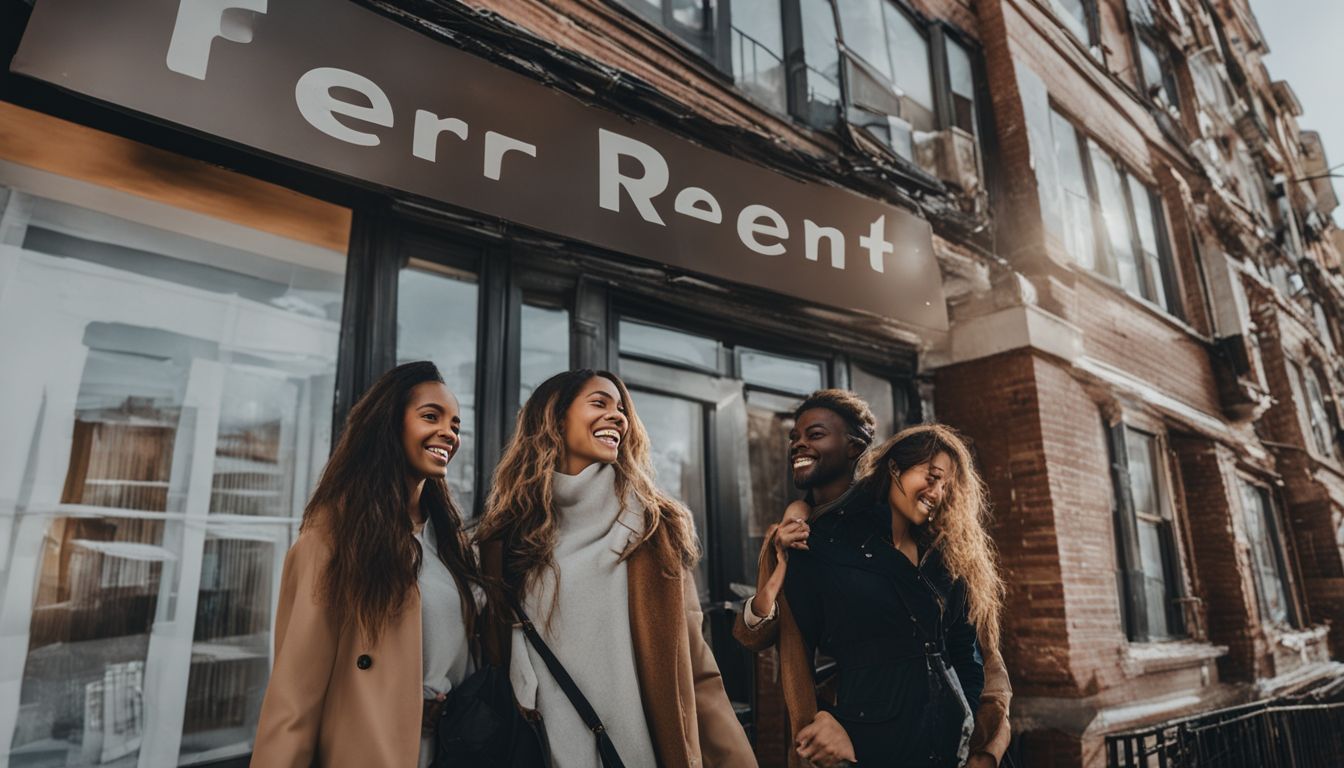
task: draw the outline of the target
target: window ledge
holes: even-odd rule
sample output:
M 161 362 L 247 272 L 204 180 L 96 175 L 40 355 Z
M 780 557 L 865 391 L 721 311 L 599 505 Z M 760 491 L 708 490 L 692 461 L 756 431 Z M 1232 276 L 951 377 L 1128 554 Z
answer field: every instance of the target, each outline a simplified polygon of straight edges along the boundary
M 1100 287 L 1113 292 L 1137 305 L 1153 316 L 1170 326 L 1208 345 L 1213 345 L 1213 340 L 1203 334 L 1187 322 L 1172 314 L 1167 310 L 1143 297 L 1130 292 L 1117 282 L 1102 274 L 1071 261 L 1068 263 L 1074 272 Z
M 1163 642 L 1131 643 L 1123 649 L 1121 662 L 1126 673 L 1133 676 L 1200 666 L 1209 661 L 1222 657 L 1228 653 L 1228 646 L 1217 646 L 1209 643 L 1185 640 Z

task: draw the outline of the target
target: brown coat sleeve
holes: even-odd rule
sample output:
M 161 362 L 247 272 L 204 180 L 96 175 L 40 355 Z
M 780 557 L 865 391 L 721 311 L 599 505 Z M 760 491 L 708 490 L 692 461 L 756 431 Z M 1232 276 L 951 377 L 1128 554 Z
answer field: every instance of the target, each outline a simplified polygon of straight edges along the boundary
M 303 532 L 290 549 L 284 562 L 277 613 L 274 628 L 274 664 L 260 713 L 251 765 L 255 767 L 306 768 L 312 764 L 316 753 L 323 709 L 339 642 L 339 632 L 317 593 L 319 575 L 330 556 L 329 548 L 317 533 Z
M 997 763 L 1001 761 L 1009 745 L 1011 734 L 1009 712 L 1012 690 L 1007 670 L 998 647 L 981 647 L 984 664 L 985 682 L 975 720 L 974 728 L 970 742 L 970 753 L 985 752 L 991 754 Z
M 721 675 L 711 651 L 703 636 L 703 618 L 693 576 L 687 571 L 683 577 L 686 626 L 694 684 L 696 718 L 701 751 L 705 768 L 756 768 L 757 761 L 745 733 L 734 712 L 723 685 Z
M 779 633 L 779 613 L 777 609 L 775 617 L 767 619 L 753 627 L 748 627 L 745 621 L 745 609 L 734 619 L 733 636 L 747 650 L 755 652 L 766 650 L 777 642 Z M 764 583 L 774 568 L 777 557 L 773 543 L 774 534 L 778 526 L 773 524 L 767 531 L 758 560 L 758 585 Z M 755 605 L 755 610 L 769 612 L 769 606 Z

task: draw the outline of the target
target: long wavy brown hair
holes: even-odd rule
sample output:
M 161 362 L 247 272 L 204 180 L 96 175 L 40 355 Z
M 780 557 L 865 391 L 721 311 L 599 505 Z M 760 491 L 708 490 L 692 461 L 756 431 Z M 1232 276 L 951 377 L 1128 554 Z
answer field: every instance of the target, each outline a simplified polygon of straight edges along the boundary
M 511 590 L 528 590 L 544 572 L 554 573 L 554 551 L 558 537 L 558 523 L 553 500 L 553 471 L 562 468 L 566 450 L 562 429 L 568 409 L 589 381 L 598 376 L 612 381 L 621 396 L 628 424 L 615 462 L 616 488 L 623 512 L 629 498 L 642 509 L 645 531 L 621 556 L 625 559 L 662 529 L 685 566 L 694 565 L 700 552 L 691 517 L 684 505 L 656 488 L 650 457 L 650 440 L 624 383 L 612 372 L 583 369 L 558 374 L 538 385 L 518 415 L 512 437 L 496 469 L 485 512 L 476 531 L 477 541 L 502 541 L 507 557 L 505 580 Z
M 897 474 L 930 461 L 942 452 L 950 457 L 953 467 L 942 503 L 920 533 L 929 536 L 939 549 L 952 578 L 963 580 L 967 587 L 970 619 L 975 626 L 982 646 L 998 648 L 1000 636 L 1000 624 L 1004 598 L 1004 585 L 999 569 L 996 548 L 987 530 L 990 513 L 987 492 L 965 440 L 952 428 L 939 424 L 924 424 L 905 429 L 865 455 L 858 470 L 858 481 L 877 499 L 885 501 L 888 497 L 893 472 Z
M 408 481 L 408 462 L 402 442 L 404 415 L 414 386 L 428 382 L 445 383 L 436 366 L 427 360 L 399 365 L 381 376 L 353 407 L 315 491 L 305 510 L 301 529 L 319 528 L 330 541 L 332 556 L 320 579 L 320 592 L 339 627 L 353 621 L 371 641 L 403 609 L 417 582 L 422 560 L 422 546 L 414 536 L 410 512 L 411 494 Z M 432 523 L 438 555 L 457 583 L 468 636 L 472 638 L 477 609 L 471 586 L 479 582 L 479 570 L 458 510 L 444 478 L 425 479 L 420 498 L 420 508 Z

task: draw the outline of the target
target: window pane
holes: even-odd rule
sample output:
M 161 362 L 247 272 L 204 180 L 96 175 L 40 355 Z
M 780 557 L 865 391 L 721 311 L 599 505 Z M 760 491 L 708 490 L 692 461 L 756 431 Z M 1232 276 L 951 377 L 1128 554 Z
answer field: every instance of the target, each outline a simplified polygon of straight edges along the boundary
M 1056 112 L 1051 111 L 1051 126 L 1060 181 L 1062 211 L 1066 249 L 1079 265 L 1089 269 L 1096 269 L 1096 247 L 1093 235 L 1089 192 L 1077 134 L 1072 124 Z
M 1308 417 L 1312 438 L 1317 451 L 1328 458 L 1333 456 L 1332 446 L 1333 442 L 1331 425 L 1324 403 L 1323 391 L 1314 370 L 1309 366 L 1302 366 L 1302 371 L 1308 408 Z
M 893 64 L 893 81 L 903 93 L 901 117 L 911 124 L 916 130 L 927 131 L 936 130 L 937 126 L 934 112 L 928 42 L 916 25 L 890 2 L 883 5 L 887 30 L 888 46 Z
M 1079 40 L 1085 43 L 1091 42 L 1088 29 L 1087 10 L 1086 4 L 1090 0 L 1051 0 L 1056 13 L 1060 20 Z
M 619 346 L 621 354 L 633 355 L 676 363 L 713 371 L 719 371 L 720 344 L 716 340 L 679 331 L 622 319 L 619 323 Z
M 709 533 L 705 492 L 705 451 L 703 409 L 698 403 L 674 397 L 637 390 L 630 393 L 635 410 L 645 427 L 650 439 L 650 456 L 659 488 L 685 504 L 691 511 L 697 533 L 704 544 Z M 701 602 L 709 601 L 709 557 L 702 557 L 698 563 L 696 580 Z
M 524 403 L 538 385 L 554 374 L 570 369 L 570 330 L 569 311 L 563 308 L 548 308 L 524 304 L 521 308 L 520 379 L 520 391 L 519 404 Z
M 1139 55 L 1141 67 L 1142 84 L 1146 94 L 1155 98 L 1165 98 L 1165 94 L 1161 90 L 1161 85 L 1163 81 L 1162 63 L 1157 53 L 1143 35 L 1138 35 L 1138 42 Z
M 821 364 L 815 361 L 784 357 L 754 350 L 742 349 L 739 353 L 739 374 L 746 383 L 770 389 L 804 395 L 823 387 L 824 372 Z
M 1127 455 L 1132 497 L 1136 513 L 1142 516 L 1159 517 L 1163 515 L 1155 472 L 1155 441 L 1149 436 L 1127 429 L 1126 434 Z
M 1144 587 L 1149 639 L 1159 639 L 1171 637 L 1171 630 L 1168 620 L 1168 603 L 1170 596 L 1163 566 L 1163 546 L 1161 524 L 1152 521 L 1140 520 L 1138 525 L 1139 535 L 1139 545 Z
M 1100 271 L 1116 278 L 1125 289 L 1136 294 L 1140 294 L 1137 266 L 1130 234 L 1129 213 L 1125 198 L 1122 178 L 1113 160 L 1094 143 L 1089 141 L 1090 156 L 1098 195 L 1097 205 L 1104 224 L 1106 237 L 1102 241 L 1114 267 L 1114 273 L 1110 265 L 1102 263 Z
M 862 58 L 890 81 L 893 77 L 883 20 L 884 0 L 837 0 L 842 34 L 847 48 Z
M 851 366 L 851 389 L 867 402 L 876 419 L 876 428 L 875 443 L 881 441 L 895 433 L 896 417 L 892 383 L 888 379 L 871 374 L 857 366 Z
M 1242 494 L 1244 518 L 1253 561 L 1255 567 L 1256 583 L 1265 623 L 1286 623 L 1288 618 L 1288 602 L 1286 590 L 1280 571 L 1280 560 L 1275 551 L 1275 541 L 1270 532 L 1273 510 L 1265 491 L 1259 487 L 1242 481 Z
M 3 600 L 11 647 L 22 649 L 22 677 L 0 697 L 0 721 L 11 736 L 12 751 L 0 763 L 63 765 L 131 764 L 168 765 L 247 754 L 269 673 L 272 596 L 303 508 L 328 454 L 345 254 L 220 221 L 199 233 L 198 217 L 155 208 L 156 226 L 0 187 L 0 216 L 18 239 L 0 253 L 7 289 L 0 298 L 0 363 L 7 397 L 0 399 L 0 454 L 12 459 L 0 477 L 0 505 L 6 560 Z M 101 188 L 89 200 L 112 201 L 131 217 L 143 203 Z
M 734 0 L 732 17 L 732 69 L 735 82 L 751 98 L 780 112 L 787 110 L 786 79 L 783 58 L 784 54 L 781 10 L 779 0 Z
M 976 136 L 975 86 L 971 53 L 962 45 L 949 37 L 945 39 L 947 44 L 947 57 L 952 105 L 952 117 L 954 125 Z
M 1162 268 L 1162 251 L 1159 246 L 1158 239 L 1157 217 L 1160 213 L 1160 209 L 1153 206 L 1153 193 L 1133 176 L 1129 177 L 1130 195 L 1134 208 L 1134 215 L 1138 230 L 1138 239 L 1146 266 L 1147 277 L 1142 295 L 1166 309 L 1167 301 Z
M 397 312 L 397 363 L 428 359 L 438 366 L 448 388 L 458 399 L 462 420 L 460 449 L 448 467 L 447 481 L 456 501 L 466 515 L 471 515 L 475 502 L 475 462 L 476 440 L 475 401 L 478 303 L 478 288 L 472 274 L 414 262 L 399 274 Z
M 838 105 L 840 101 L 840 63 L 835 18 L 829 0 L 800 0 L 800 10 L 802 17 L 804 51 L 807 69 L 807 101 L 805 118 L 811 126 L 826 128 L 833 125 L 838 116 Z

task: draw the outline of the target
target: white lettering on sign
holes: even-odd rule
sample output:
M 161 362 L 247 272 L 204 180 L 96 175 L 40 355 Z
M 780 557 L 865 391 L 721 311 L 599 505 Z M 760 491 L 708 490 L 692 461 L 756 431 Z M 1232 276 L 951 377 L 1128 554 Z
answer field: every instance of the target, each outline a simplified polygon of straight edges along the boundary
M 721 207 L 716 198 L 706 190 L 695 186 L 689 186 L 682 190 L 677 196 L 674 203 L 674 209 L 676 213 L 711 223 L 718 224 L 722 222 L 722 212 Z
M 837 269 L 845 269 L 845 241 L 843 233 L 836 228 L 819 226 L 809 219 L 804 219 L 805 243 L 805 255 L 808 260 L 818 261 L 818 248 L 820 239 L 825 237 L 830 247 L 830 258 L 831 266 Z
M 252 31 L 249 21 L 229 11 L 250 11 L 261 14 L 266 14 L 268 0 L 180 0 L 178 11 L 166 57 L 166 65 L 171 71 L 201 80 L 205 79 L 213 40 L 218 36 L 236 43 L 245 44 L 252 42 Z
M 451 132 L 464 142 L 468 137 L 468 124 L 459 118 L 447 118 L 441 119 L 435 114 L 425 110 L 416 110 L 415 117 L 413 139 L 413 156 L 435 163 L 437 156 L 438 138 L 444 132 Z
M 537 146 L 494 131 L 488 131 L 485 136 L 484 159 L 484 177 L 494 180 L 499 180 L 501 176 L 502 161 L 505 154 L 511 151 L 518 152 L 536 158 L 537 154 Z
M 666 190 L 669 180 L 669 170 L 665 159 L 656 149 L 644 143 L 604 129 L 599 129 L 599 204 L 601 208 L 620 213 L 620 190 L 624 188 L 641 216 L 648 222 L 665 225 L 651 200 Z M 639 162 L 643 169 L 643 175 L 638 177 L 625 176 L 620 173 L 620 160 L 622 156 L 631 158 Z
M 394 117 L 391 103 L 381 88 L 366 77 L 346 70 L 330 67 L 311 69 L 299 79 L 295 88 L 295 98 L 299 111 L 308 122 L 323 133 L 345 142 L 361 146 L 377 146 L 381 140 L 376 134 L 350 128 L 336 119 L 337 114 L 385 127 L 393 127 Z M 368 106 L 353 104 L 339 99 L 330 92 L 338 86 L 361 93 L 369 102 Z
M 870 267 L 876 272 L 884 272 L 884 255 L 894 253 L 894 245 L 884 239 L 885 215 L 878 217 L 870 226 L 869 234 L 859 237 L 859 246 L 868 250 Z
M 751 250 L 759 254 L 772 256 L 785 254 L 786 249 L 783 243 L 763 244 L 756 238 L 763 236 L 778 238 L 782 240 L 788 238 L 788 227 L 780 214 L 768 206 L 757 204 L 749 204 L 742 209 L 737 219 L 737 233 L 740 240 Z

